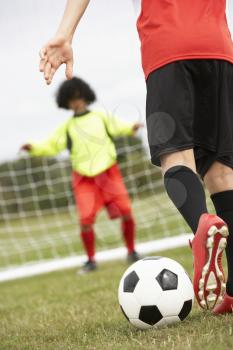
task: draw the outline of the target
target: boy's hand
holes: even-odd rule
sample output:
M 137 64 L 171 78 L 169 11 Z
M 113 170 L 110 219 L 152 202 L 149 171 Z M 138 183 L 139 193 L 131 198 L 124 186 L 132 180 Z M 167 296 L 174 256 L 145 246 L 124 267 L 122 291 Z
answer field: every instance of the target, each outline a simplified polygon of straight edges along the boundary
M 71 79 L 73 75 L 73 52 L 71 42 L 65 38 L 61 36 L 57 36 L 51 40 L 41 49 L 40 54 L 40 58 L 41 58 L 39 67 L 40 71 L 44 73 L 44 78 L 48 86 L 52 81 L 54 74 L 63 63 L 66 64 L 66 75 L 67 79 Z
M 139 129 L 144 127 L 144 124 L 140 123 L 135 123 L 137 124 L 134 124 L 133 128 L 133 132 L 136 133 Z
M 30 144 L 25 144 L 21 146 L 20 151 L 24 151 L 29 152 L 32 150 L 32 145 Z

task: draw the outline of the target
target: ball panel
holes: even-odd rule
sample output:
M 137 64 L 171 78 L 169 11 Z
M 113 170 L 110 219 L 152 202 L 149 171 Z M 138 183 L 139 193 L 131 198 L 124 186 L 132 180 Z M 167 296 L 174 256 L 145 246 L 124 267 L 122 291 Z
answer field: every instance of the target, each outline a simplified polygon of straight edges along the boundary
M 183 266 L 176 261 L 169 258 L 163 258 L 162 261 L 163 264 L 163 268 L 165 268 L 176 273 L 176 274 L 183 273 L 184 269 Z
M 179 291 L 182 296 L 184 301 L 186 300 L 190 300 L 190 299 L 194 300 L 194 291 L 192 282 L 189 277 L 185 270 L 184 273 L 180 273 L 179 276 L 179 283 L 178 285 Z
M 139 278 L 136 272 L 135 271 L 131 271 L 124 279 L 123 286 L 123 291 L 126 293 L 133 293 L 139 281 Z
M 136 272 L 140 280 L 141 278 L 150 280 L 154 278 L 159 274 L 164 267 L 164 266 L 163 262 L 162 264 L 163 258 L 159 260 L 141 260 L 136 263 L 137 264 L 134 268 L 133 270 Z
M 129 321 L 129 319 L 124 310 L 122 306 L 120 305 L 121 310 L 125 318 Z
M 179 322 L 180 322 L 180 320 L 178 316 L 167 316 L 169 317 L 164 317 L 161 321 L 156 324 L 156 327 L 169 326 L 167 325 L 173 324 Z
M 147 306 L 142 306 L 140 310 L 139 316 L 139 320 L 149 325 L 153 326 L 159 322 L 163 317 L 160 311 L 156 305 L 149 305 Z
M 178 275 L 173 272 L 167 269 L 163 269 L 156 278 L 157 281 L 163 291 L 176 290 L 178 287 Z
M 122 277 L 121 281 L 123 281 L 125 277 L 131 273 L 133 271 L 135 271 L 139 277 L 140 278 L 139 274 L 138 273 L 138 266 L 142 265 L 141 264 L 141 261 L 143 260 L 140 260 L 136 262 L 128 267 L 128 268 L 124 273 Z
M 140 305 L 137 301 L 134 295 L 135 294 L 121 292 L 123 293 L 119 293 L 119 302 L 124 311 L 128 318 L 138 318 L 140 310 Z
M 192 309 L 193 301 L 194 300 L 187 300 L 189 301 L 185 301 L 181 310 L 178 316 L 179 316 L 180 320 L 183 321 L 190 313 Z
M 163 317 L 178 316 L 183 306 L 184 301 L 182 297 L 178 291 L 176 290 L 172 290 L 174 291 L 166 291 L 162 292 L 162 294 L 156 305 L 158 306 L 163 316 Z
M 148 306 L 149 305 L 156 305 L 158 301 L 162 295 L 163 291 L 162 290 L 155 279 L 156 278 L 147 278 L 143 277 L 145 278 L 141 278 L 135 290 L 134 295 L 140 305 Z
M 150 326 L 150 325 L 143 322 L 138 319 L 130 319 L 129 321 L 131 324 L 139 329 L 144 330 L 152 328 L 152 326 Z

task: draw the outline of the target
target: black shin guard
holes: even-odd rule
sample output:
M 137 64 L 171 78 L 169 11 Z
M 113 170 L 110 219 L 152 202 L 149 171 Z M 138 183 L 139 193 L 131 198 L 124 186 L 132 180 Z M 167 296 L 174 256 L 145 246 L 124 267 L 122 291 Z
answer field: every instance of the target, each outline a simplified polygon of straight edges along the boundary
M 226 223 L 228 225 L 230 236 L 229 234 L 228 243 L 226 248 L 226 252 L 228 267 L 228 274 L 227 289 L 227 293 L 228 295 L 233 297 L 233 190 L 229 190 L 229 191 L 220 192 L 215 194 L 211 196 L 211 198 L 215 207 L 217 215 L 223 219 Z
M 165 187 L 167 191 L 168 195 L 173 202 L 176 207 L 182 215 L 194 233 L 196 232 L 201 214 L 207 213 L 206 200 L 205 193 L 202 185 L 198 177 L 190 168 L 183 166 L 176 166 L 171 168 L 165 173 L 164 180 Z

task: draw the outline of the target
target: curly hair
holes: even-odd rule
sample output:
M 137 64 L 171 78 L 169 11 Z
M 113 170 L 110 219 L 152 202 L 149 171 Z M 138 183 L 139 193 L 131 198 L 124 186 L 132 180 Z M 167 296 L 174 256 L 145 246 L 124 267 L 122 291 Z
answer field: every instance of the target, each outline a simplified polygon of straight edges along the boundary
M 95 93 L 89 85 L 83 80 L 79 78 L 75 77 L 74 77 L 70 80 L 64 81 L 59 87 L 56 94 L 56 102 L 59 108 L 69 109 L 69 102 L 77 98 L 80 99 L 84 99 L 88 105 L 96 101 L 96 95 Z

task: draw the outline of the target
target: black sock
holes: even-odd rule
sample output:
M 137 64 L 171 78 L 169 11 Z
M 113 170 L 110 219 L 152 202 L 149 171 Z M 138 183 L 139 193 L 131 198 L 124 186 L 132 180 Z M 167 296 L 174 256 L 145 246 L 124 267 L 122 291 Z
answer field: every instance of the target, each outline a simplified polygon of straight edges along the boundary
M 197 175 L 189 168 L 185 166 L 174 166 L 167 171 L 164 176 L 164 182 L 168 195 L 184 218 L 194 233 L 197 231 L 199 220 L 201 215 L 208 212 L 206 205 L 206 199 L 204 190 L 202 185 Z
M 228 295 L 233 297 L 233 190 L 229 190 L 229 191 L 220 192 L 215 194 L 211 196 L 211 198 L 215 207 L 217 215 L 223 219 L 226 223 L 228 226 L 230 234 L 228 240 L 227 246 L 226 248 L 226 252 L 228 267 L 227 295 L 228 293 Z

